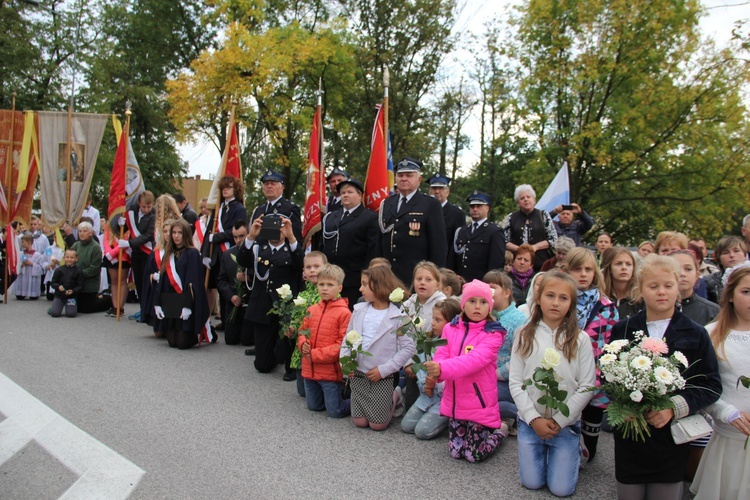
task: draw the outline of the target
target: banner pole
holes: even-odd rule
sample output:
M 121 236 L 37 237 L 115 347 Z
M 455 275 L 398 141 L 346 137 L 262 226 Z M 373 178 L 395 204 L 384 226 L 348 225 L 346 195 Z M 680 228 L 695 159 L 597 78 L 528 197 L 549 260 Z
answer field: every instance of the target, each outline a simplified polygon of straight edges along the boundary
M 123 249 L 119 247 L 118 258 L 118 271 L 117 275 L 118 279 L 117 286 L 117 295 L 116 320 L 119 322 L 121 318 L 121 312 L 120 307 L 122 291 L 121 285 L 122 279 L 122 267 Z M 121 135 L 121 140 L 128 140 L 129 134 L 129 125 L 131 113 L 130 108 L 130 103 L 129 99 L 126 103 L 126 110 L 125 112 L 126 116 L 125 133 Z M 124 226 L 120 226 L 120 230 L 119 239 L 123 239 L 124 235 Z M 128 142 L 124 144 L 125 149 L 126 167 L 127 165 L 128 152 L 127 150 Z M 127 168 L 123 172 L 126 177 Z M 127 211 L 127 206 L 125 208 Z
M 14 137 L 15 119 L 15 107 L 16 93 L 12 92 L 12 101 L 11 122 L 9 148 L 6 152 L 6 169 L 5 173 L 6 181 L 6 201 L 7 205 L 6 210 L 6 260 L 4 268 L 4 304 L 8 303 L 9 276 L 8 253 L 7 246 L 14 243 L 7 241 L 10 234 L 10 225 L 12 221 L 10 220 L 12 200 L 12 157 Z

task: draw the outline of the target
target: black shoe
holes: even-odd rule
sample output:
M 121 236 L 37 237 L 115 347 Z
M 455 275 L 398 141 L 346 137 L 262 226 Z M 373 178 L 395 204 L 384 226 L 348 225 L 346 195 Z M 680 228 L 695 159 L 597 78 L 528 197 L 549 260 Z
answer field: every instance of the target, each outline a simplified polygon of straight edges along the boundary
M 223 323 L 219 323 L 214 327 L 216 331 L 224 331 L 225 329 L 224 325 Z
M 255 347 L 253 346 L 245 350 L 245 355 L 248 356 L 253 356 L 256 354 Z
M 294 381 L 297 379 L 297 375 L 295 371 L 290 371 L 292 372 L 285 372 L 284 376 L 283 377 L 283 381 Z
M 114 307 L 111 307 L 105 314 L 105 316 L 110 317 L 115 317 L 116 315 L 116 311 Z

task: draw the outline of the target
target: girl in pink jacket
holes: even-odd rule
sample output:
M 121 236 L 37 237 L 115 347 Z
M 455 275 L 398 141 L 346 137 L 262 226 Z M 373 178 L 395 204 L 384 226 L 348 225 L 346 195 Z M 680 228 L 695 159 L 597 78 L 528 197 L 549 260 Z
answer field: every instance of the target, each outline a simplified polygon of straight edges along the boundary
M 464 458 L 470 462 L 480 462 L 491 455 L 507 434 L 507 425 L 501 423 L 498 401 L 495 369 L 499 350 L 502 345 L 506 332 L 499 322 L 493 321 L 491 315 L 493 290 L 486 284 L 478 280 L 474 280 L 463 287 L 461 301 L 462 313 L 443 329 L 443 338 L 448 339 L 448 344 L 437 349 L 433 361 L 424 363 L 428 376 L 445 383 L 440 414 L 449 417 L 449 450 L 452 457 L 457 459 Z

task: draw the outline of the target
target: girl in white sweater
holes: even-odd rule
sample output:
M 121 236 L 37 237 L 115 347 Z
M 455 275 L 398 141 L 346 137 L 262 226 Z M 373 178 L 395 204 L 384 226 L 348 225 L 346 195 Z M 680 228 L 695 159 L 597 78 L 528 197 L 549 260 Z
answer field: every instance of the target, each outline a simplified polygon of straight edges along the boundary
M 582 411 L 594 395 L 588 390 L 595 385 L 595 369 L 593 351 L 588 335 L 578 327 L 576 307 L 577 286 L 571 277 L 559 271 L 550 271 L 542 277 L 529 323 L 516 333 L 510 364 L 509 388 L 518 409 L 518 444 L 520 480 L 525 488 L 540 489 L 546 485 L 555 496 L 568 496 L 573 494 L 576 487 L 581 456 L 580 440 L 581 432 L 580 420 Z M 568 417 L 537 402 L 544 393 L 532 384 L 523 389 L 524 381 L 533 379 L 535 370 L 541 365 L 548 349 L 555 352 L 557 361 L 554 371 L 559 381 L 559 389 L 567 392 L 565 403 L 569 409 Z
M 740 376 L 750 376 L 750 263 L 732 269 L 721 298 L 721 309 L 716 322 L 706 326 L 717 354 L 723 390 L 720 399 L 708 408 L 714 419 L 714 432 L 701 460 L 695 479 L 690 488 L 696 495 L 696 499 L 709 499 L 738 500 L 747 497 L 750 487 L 750 449 L 745 449 L 750 430 L 750 390 L 737 384 Z

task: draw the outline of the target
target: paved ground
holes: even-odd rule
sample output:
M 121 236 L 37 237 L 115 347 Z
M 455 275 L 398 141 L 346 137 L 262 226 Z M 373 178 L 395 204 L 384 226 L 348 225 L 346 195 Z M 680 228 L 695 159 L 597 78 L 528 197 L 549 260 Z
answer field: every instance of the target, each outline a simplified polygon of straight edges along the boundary
M 13 300 L 0 306 L 0 373 L 0 419 L 0 498 L 57 498 L 79 482 L 86 469 L 93 484 L 110 484 L 113 476 L 128 479 L 110 497 L 153 498 L 429 498 L 552 498 L 548 491 L 527 491 L 518 482 L 515 438 L 510 438 L 488 462 L 474 465 L 448 457 L 447 434 L 425 443 L 401 432 L 397 421 L 382 433 L 354 428 L 350 419 L 336 420 L 306 409 L 293 384 L 281 381 L 281 370 L 267 376 L 256 373 L 241 347 L 221 343 L 187 351 L 170 350 L 165 341 L 154 338 L 148 327 L 123 319 L 120 323 L 101 314 L 55 319 L 46 316 L 47 301 L 23 302 Z M 604 433 L 596 461 L 581 472 L 577 498 L 615 498 L 612 436 Z M 31 414 L 51 419 L 58 414 L 69 446 L 60 450 L 60 431 L 38 436 L 21 447 L 13 445 L 15 424 L 27 422 Z M 102 498 L 95 490 L 69 490 L 69 498 Z M 20 404 L 15 400 L 34 397 L 44 405 Z M 7 387 L 15 387 L 8 379 L 20 386 L 16 394 Z M 134 313 L 134 305 L 126 306 L 127 313 Z

